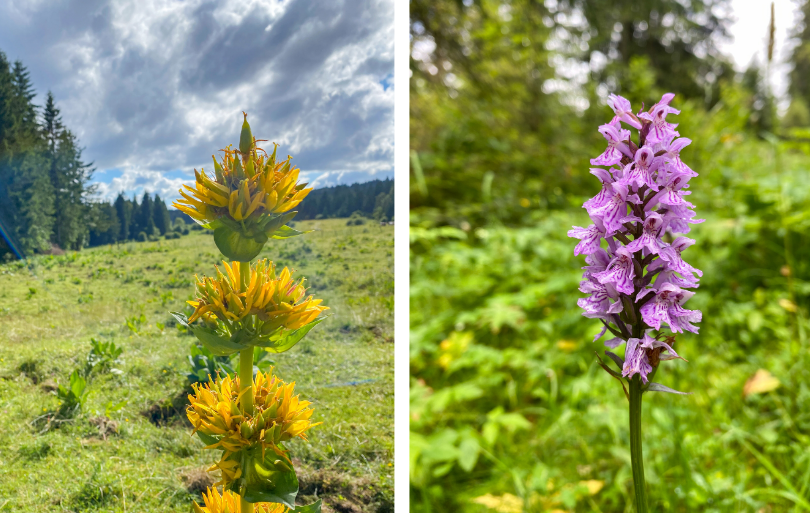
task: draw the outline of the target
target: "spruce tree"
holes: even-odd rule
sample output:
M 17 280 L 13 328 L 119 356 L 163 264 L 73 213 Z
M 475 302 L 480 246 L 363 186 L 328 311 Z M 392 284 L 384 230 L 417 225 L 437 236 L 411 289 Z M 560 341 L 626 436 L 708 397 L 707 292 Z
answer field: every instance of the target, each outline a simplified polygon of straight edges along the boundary
M 148 236 L 156 235 L 155 234 L 156 229 L 154 219 L 154 208 L 153 201 L 148 192 L 145 192 L 142 199 L 141 203 L 138 208 L 138 221 L 137 225 L 138 229 L 138 233 L 143 232 Z
M 89 239 L 90 245 L 110 244 L 116 241 L 121 230 L 120 223 L 115 206 L 105 202 L 87 204 L 87 217 L 86 224 L 89 229 Z
M 43 251 L 49 249 L 54 219 L 54 190 L 48 174 L 48 163 L 46 155 L 46 143 L 36 119 L 36 106 L 32 103 L 35 96 L 28 72 L 20 61 L 15 61 L 11 71 L 12 76 L 10 94 L 6 100 L 6 113 L 11 121 L 4 136 L 4 154 L 0 164 L 0 179 L 7 187 L 7 209 L 11 216 L 12 231 L 26 252 Z
M 116 211 L 117 218 L 119 221 L 119 232 L 117 233 L 116 240 L 121 241 L 128 240 L 130 237 L 129 228 L 131 220 L 130 218 L 131 212 L 131 207 L 121 191 L 113 204 Z
M 164 235 L 171 230 L 171 221 L 167 206 L 157 193 L 154 199 L 153 216 L 155 225 L 161 235 Z

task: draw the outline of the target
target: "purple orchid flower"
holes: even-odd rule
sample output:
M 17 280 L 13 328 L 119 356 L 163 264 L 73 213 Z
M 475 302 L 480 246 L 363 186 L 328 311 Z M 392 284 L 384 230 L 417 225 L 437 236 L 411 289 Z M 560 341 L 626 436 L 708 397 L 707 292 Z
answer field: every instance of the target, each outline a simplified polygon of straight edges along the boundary
M 632 110 L 630 102 L 624 98 L 615 94 L 611 94 L 608 99 L 608 104 L 614 111 L 615 115 L 614 120 L 624 122 L 630 126 L 637 129 L 641 129 L 642 125 L 638 120 L 635 115 L 632 114 Z
M 616 252 L 616 256 L 611 260 L 604 271 L 592 274 L 601 284 L 611 283 L 618 292 L 629 295 L 634 292 L 633 279 L 635 276 L 635 271 L 633 259 L 633 254 L 625 247 L 620 247 Z
M 683 162 L 680 152 L 692 142 L 675 131 L 677 124 L 667 121 L 668 116 L 681 113 L 669 105 L 675 96 L 668 92 L 649 111 L 633 114 L 630 102 L 620 96 L 610 95 L 608 102 L 615 115 L 610 122 L 598 128 L 608 143 L 607 150 L 590 162 L 596 166 L 589 171 L 602 183 L 599 193 L 583 204 L 592 221 L 591 226 L 571 228 L 568 235 L 579 240 L 574 250 L 575 255 L 585 255 L 586 259 L 580 290 L 588 296 L 577 300 L 585 317 L 601 319 L 604 325 L 594 342 L 605 335 L 609 329 L 615 336 L 604 343 L 611 349 L 627 341 L 622 375 L 629 378 L 638 373 L 646 384 L 649 374 L 659 361 L 679 357 L 669 344 L 658 340 L 663 334 L 653 337 L 649 332 L 668 327 L 673 333 L 698 332 L 696 324 L 702 320 L 701 311 L 684 309 L 684 303 L 693 296 L 702 272 L 684 260 L 682 252 L 696 241 L 687 237 L 678 235 L 670 245 L 662 237 L 669 234 L 688 234 L 692 225 L 704 221 L 696 218 L 695 206 L 685 198 L 690 195 L 689 180 L 699 175 Z M 634 144 L 631 129 L 638 130 L 639 140 Z M 635 311 L 625 311 L 632 304 Z
M 662 162 L 654 157 L 654 153 L 650 147 L 646 146 L 636 151 L 634 158 L 634 162 L 628 165 L 625 169 L 624 177 L 621 179 L 621 183 L 628 185 L 634 185 L 637 187 L 647 186 L 653 190 L 658 192 L 659 188 L 652 178 L 651 173 L 655 171 Z
M 615 120 L 610 123 L 600 126 L 598 130 L 605 138 L 608 142 L 608 147 L 600 156 L 590 161 L 592 165 L 599 165 L 610 166 L 620 162 L 623 156 L 632 157 L 632 154 L 628 146 L 623 141 L 629 139 L 631 131 L 622 129 L 618 120 Z

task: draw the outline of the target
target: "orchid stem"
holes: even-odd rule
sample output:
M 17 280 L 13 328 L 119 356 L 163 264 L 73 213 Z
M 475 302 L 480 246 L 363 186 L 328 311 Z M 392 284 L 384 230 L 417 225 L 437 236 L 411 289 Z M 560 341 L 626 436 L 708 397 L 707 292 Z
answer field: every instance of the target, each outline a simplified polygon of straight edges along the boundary
M 640 375 L 636 373 L 630 381 L 629 386 L 629 412 L 631 461 L 636 508 L 637 513 L 648 513 L 646 490 L 643 465 L 641 430 L 642 400 L 642 392 Z

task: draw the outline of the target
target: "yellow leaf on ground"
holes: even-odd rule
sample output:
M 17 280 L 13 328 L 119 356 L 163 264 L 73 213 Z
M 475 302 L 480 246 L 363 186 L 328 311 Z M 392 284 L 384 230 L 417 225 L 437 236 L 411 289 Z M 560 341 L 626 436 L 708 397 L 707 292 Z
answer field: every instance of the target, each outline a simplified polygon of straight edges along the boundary
M 499 513 L 521 513 L 523 510 L 523 502 L 519 497 L 507 493 L 501 496 L 495 496 L 491 494 L 486 494 L 482 496 L 472 499 L 473 504 L 474 503 L 480 504 Z
M 763 369 L 759 369 L 755 374 L 755 375 L 748 379 L 744 386 L 743 394 L 747 397 L 752 394 L 757 394 L 769 392 L 774 390 L 780 386 L 780 381 L 769 372 Z
M 797 311 L 797 307 L 795 303 L 794 303 L 790 300 L 785 298 L 781 298 L 778 302 L 781 307 L 786 310 L 790 312 L 795 312 Z
M 577 345 L 575 342 L 568 340 L 559 340 L 556 345 L 561 350 L 567 352 L 571 352 L 577 349 Z
M 579 483 L 586 486 L 588 490 L 589 495 L 594 495 L 598 493 L 604 486 L 606 482 L 599 480 L 584 480 Z

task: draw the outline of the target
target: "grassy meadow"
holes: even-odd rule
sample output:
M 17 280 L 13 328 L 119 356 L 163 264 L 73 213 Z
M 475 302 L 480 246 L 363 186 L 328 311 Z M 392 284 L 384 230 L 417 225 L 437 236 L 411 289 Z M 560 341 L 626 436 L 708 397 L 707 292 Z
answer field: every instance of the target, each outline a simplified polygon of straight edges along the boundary
M 26 266 L 17 262 L 0 265 L 0 478 L 0 511 L 186 512 L 205 486 L 215 480 L 205 470 L 216 458 L 192 433 L 184 414 L 190 347 L 197 339 L 179 330 L 168 312 L 183 309 L 193 290 L 194 273 L 211 275 L 220 258 L 211 234 L 195 230 L 180 239 L 104 246 L 58 256 L 37 256 Z M 296 383 L 296 391 L 314 404 L 314 420 L 324 422 L 310 431 L 310 442 L 291 441 L 292 456 L 300 461 L 301 501 L 323 497 L 326 511 L 368 512 L 393 511 L 393 226 L 379 227 L 375 222 L 348 226 L 345 219 L 296 222 L 296 229 L 315 231 L 286 241 L 270 241 L 260 256 L 290 267 L 308 280 L 309 293 L 324 299 L 331 316 L 289 352 L 272 356 L 277 376 Z M 67 383 L 72 370 L 85 367 L 92 340 L 111 341 L 123 349 L 119 362 L 90 374 L 84 406 L 74 420 L 46 429 L 43 418 L 60 408 L 54 388 Z

